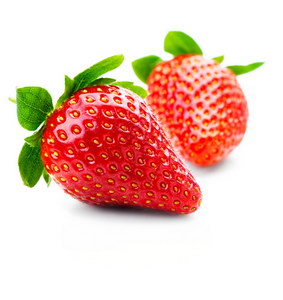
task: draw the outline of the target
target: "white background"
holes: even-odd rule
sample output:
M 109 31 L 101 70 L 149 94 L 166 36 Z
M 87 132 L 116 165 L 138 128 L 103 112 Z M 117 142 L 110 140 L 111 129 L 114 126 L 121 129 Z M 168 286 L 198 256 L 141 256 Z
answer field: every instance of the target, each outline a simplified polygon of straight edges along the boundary
M 226 0 L 202 1 L 83 1 L 20 1 L 11 0 L 0 2 L 1 53 L 0 58 L 0 101 L 1 158 L 0 177 L 1 192 L 0 209 L 0 298 L 4 300 L 17 299 L 41 300 L 60 299 L 124 299 L 169 299 L 220 300 L 283 299 L 282 281 L 283 265 L 282 229 L 283 225 L 282 164 L 282 118 L 283 102 L 282 87 L 283 77 L 282 10 L 279 1 Z M 56 100 L 63 88 L 63 74 L 73 76 L 85 68 L 108 56 L 124 52 L 126 60 L 122 67 L 110 75 L 122 80 L 137 80 L 129 65 L 132 60 L 148 54 L 155 54 L 167 58 L 162 49 L 164 35 L 170 30 L 181 30 L 193 35 L 209 58 L 225 54 L 225 65 L 266 61 L 265 65 L 255 72 L 238 77 L 249 103 L 250 115 L 248 130 L 243 142 L 226 161 L 212 168 L 191 168 L 204 193 L 203 205 L 196 213 L 189 216 L 178 216 L 132 210 L 95 208 L 84 205 L 64 194 L 54 183 L 48 190 L 42 181 L 34 190 L 23 186 L 17 168 L 17 157 L 25 136 L 30 135 L 17 124 L 15 106 L 6 99 L 15 95 L 15 86 L 37 85 L 47 88 Z

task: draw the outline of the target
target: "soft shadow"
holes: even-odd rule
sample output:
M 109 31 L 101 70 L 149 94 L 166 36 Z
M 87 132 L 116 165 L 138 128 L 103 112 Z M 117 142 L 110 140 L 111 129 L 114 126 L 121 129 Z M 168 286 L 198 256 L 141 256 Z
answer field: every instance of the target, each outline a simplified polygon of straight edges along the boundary
M 177 220 L 192 219 L 192 214 L 186 215 L 176 214 L 164 211 L 155 210 L 147 208 L 127 206 L 119 206 L 117 205 L 113 206 L 109 205 L 101 206 L 94 206 L 81 203 L 77 203 L 75 207 L 71 211 L 77 214 L 92 215 L 107 215 L 113 217 L 136 217 L 156 219 L 175 219 Z
M 148 208 L 137 207 L 129 206 L 120 206 L 117 205 L 113 206 L 102 206 L 94 207 L 97 209 L 103 211 L 112 213 L 112 212 L 116 214 L 116 213 L 123 214 L 140 215 L 155 216 L 168 217 L 173 218 L 178 217 L 182 217 L 183 215 L 176 214 L 164 211 L 150 209 Z
M 194 164 L 187 163 L 187 165 L 192 174 L 198 176 L 204 176 L 209 175 L 213 173 L 223 172 L 225 170 L 229 169 L 233 167 L 235 163 L 233 158 L 232 157 L 228 157 L 228 158 L 214 165 L 205 167 L 193 165 Z

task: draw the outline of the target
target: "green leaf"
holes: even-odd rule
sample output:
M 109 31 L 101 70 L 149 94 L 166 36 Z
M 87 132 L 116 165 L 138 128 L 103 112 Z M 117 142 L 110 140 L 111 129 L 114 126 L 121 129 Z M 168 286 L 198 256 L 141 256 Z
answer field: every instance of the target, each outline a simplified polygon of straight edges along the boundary
M 40 155 L 40 144 L 38 143 L 35 147 L 31 147 L 29 144 L 25 143 L 20 153 L 18 161 L 19 169 L 21 176 L 23 181 L 26 186 L 31 187 L 35 186 L 42 174 L 43 170 L 43 166 L 42 161 Z
M 18 120 L 21 126 L 26 129 L 31 131 L 36 130 L 39 126 L 46 118 L 48 114 L 52 111 L 53 107 L 52 103 L 52 99 L 49 93 L 44 89 L 40 87 L 25 87 L 17 89 L 17 94 L 16 98 L 17 102 L 17 112 Z
M 143 98 L 147 97 L 147 91 L 141 87 L 139 86 L 134 85 L 134 83 L 132 82 L 126 81 L 122 81 L 120 82 L 114 82 L 113 85 L 122 87 L 132 91 L 133 92 Z
M 241 75 L 252 71 L 258 68 L 264 64 L 264 62 L 258 62 L 247 65 L 237 65 L 227 66 L 227 68 L 231 70 L 234 74 L 239 75 Z
M 166 36 L 164 42 L 164 50 L 169 53 L 175 56 L 177 56 L 183 54 L 195 54 L 202 55 L 202 51 L 200 47 L 198 45 L 191 37 L 184 33 L 179 31 L 170 31 Z
M 57 101 L 55 108 L 57 108 L 64 102 L 68 99 L 70 98 L 74 91 L 75 87 L 76 84 L 74 80 L 70 78 L 66 75 L 65 76 L 65 88 L 64 92 Z
M 16 104 L 17 103 L 16 99 L 14 99 L 10 97 L 7 99 L 11 102 Z
M 51 182 L 51 177 L 50 176 L 45 169 L 43 169 L 43 173 L 42 174 L 45 181 L 48 187 L 49 187 L 49 186 Z
M 97 79 L 93 82 L 90 84 L 94 86 L 95 85 L 105 85 L 110 84 L 116 81 L 114 80 L 116 79 L 108 78 L 101 78 Z
M 45 127 L 46 126 L 42 126 L 38 131 L 34 132 L 31 136 L 27 137 L 24 139 L 30 146 L 34 147 L 39 143 L 41 142 L 42 134 Z
M 101 61 L 82 72 L 77 75 L 74 79 L 76 83 L 75 91 L 79 90 L 80 89 L 91 85 L 97 78 L 106 73 L 114 69 L 115 69 L 121 65 L 124 59 L 124 55 L 117 55 L 110 57 Z
M 134 71 L 137 76 L 142 82 L 147 83 L 148 78 L 155 66 L 161 62 L 162 62 L 162 59 L 159 57 L 152 55 L 151 55 L 136 60 L 132 62 L 132 66 Z
M 219 64 L 223 62 L 224 58 L 224 56 L 217 56 L 219 57 L 214 57 L 213 60 L 219 63 Z

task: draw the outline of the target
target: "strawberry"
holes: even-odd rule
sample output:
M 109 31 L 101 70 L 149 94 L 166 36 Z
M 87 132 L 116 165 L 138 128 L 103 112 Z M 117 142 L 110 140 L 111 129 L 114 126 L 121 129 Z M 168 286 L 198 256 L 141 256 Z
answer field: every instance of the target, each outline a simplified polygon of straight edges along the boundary
M 130 82 L 117 82 L 113 79 L 97 77 L 104 73 L 117 67 L 123 60 L 123 56 L 114 56 L 97 64 L 78 75 L 73 79 L 66 77 L 65 81 L 66 85 L 64 94 L 59 98 L 54 110 L 51 97 L 46 90 L 36 87 L 28 87 L 17 89 L 18 118 L 21 125 L 28 130 L 34 130 L 41 126 L 31 137 L 27 138 L 19 157 L 19 166 L 22 179 L 27 186 L 33 187 L 42 175 L 49 184 L 51 178 L 62 187 L 64 191 L 73 197 L 85 203 L 95 205 L 123 205 L 138 206 L 184 214 L 191 213 L 199 207 L 201 200 L 201 192 L 199 186 L 184 164 L 174 151 L 171 145 L 157 121 L 142 97 L 146 96 L 146 92 L 141 88 L 134 85 Z
M 158 116 L 161 123 L 167 131 L 172 140 L 173 145 L 178 149 L 185 159 L 199 166 L 208 166 L 222 161 L 242 140 L 246 130 L 248 117 L 248 106 L 242 90 L 235 76 L 249 72 L 261 66 L 264 63 L 256 63 L 245 66 L 229 66 L 225 68 L 220 65 L 224 58 L 223 56 L 212 59 L 203 58 L 201 49 L 192 38 L 181 32 L 169 32 L 165 38 L 164 47 L 167 52 L 174 55 L 173 59 L 165 61 L 156 56 L 148 56 L 137 60 L 133 62 L 134 71 L 141 80 L 148 84 L 148 102 L 154 112 Z

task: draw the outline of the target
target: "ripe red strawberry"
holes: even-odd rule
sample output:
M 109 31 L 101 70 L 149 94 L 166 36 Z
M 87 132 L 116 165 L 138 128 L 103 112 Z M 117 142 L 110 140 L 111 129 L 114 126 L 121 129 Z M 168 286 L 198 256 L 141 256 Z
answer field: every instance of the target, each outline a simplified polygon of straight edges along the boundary
M 218 57 L 214 59 L 207 59 L 202 56 L 202 51 L 192 38 L 181 32 L 169 32 L 165 39 L 165 50 L 175 56 L 172 60 L 164 62 L 156 56 L 149 56 L 133 62 L 134 71 L 141 80 L 148 84 L 148 101 L 154 113 L 158 115 L 161 123 L 167 130 L 175 147 L 179 150 L 185 159 L 197 165 L 204 166 L 212 165 L 224 159 L 241 141 L 246 130 L 248 115 L 248 109 L 246 100 L 242 90 L 237 81 L 236 76 L 254 70 L 263 64 L 257 63 L 246 66 L 232 66 L 224 68 L 219 64 L 223 61 L 223 57 Z
M 106 62 L 95 65 L 95 75 L 88 79 L 90 73 L 89 69 L 74 78 L 74 87 L 68 92 L 66 87 L 65 95 L 60 98 L 55 110 L 43 109 L 48 106 L 37 107 L 37 111 L 49 111 L 45 122 L 41 129 L 26 141 L 30 144 L 25 144 L 20 156 L 19 162 L 21 174 L 26 185 L 33 186 L 42 174 L 43 166 L 49 175 L 69 194 L 75 198 L 89 204 L 98 205 L 124 205 L 139 206 L 185 214 L 195 211 L 199 207 L 201 200 L 200 188 L 188 170 L 173 150 L 164 133 L 143 99 L 137 93 L 144 96 L 144 90 L 128 82 L 117 82 L 111 79 L 97 79 L 97 70 Z M 32 88 L 23 88 L 17 90 L 17 103 L 19 108 L 22 104 L 26 104 L 31 94 L 40 93 Z M 23 118 L 22 111 L 18 110 L 19 121 L 25 128 L 29 129 L 25 122 L 30 119 L 33 126 L 33 114 Z M 116 57 L 108 58 L 109 70 L 114 68 Z M 41 168 L 38 172 L 34 172 L 36 163 Z M 43 98 L 48 98 L 46 93 L 40 100 L 44 102 Z M 123 62 L 121 56 L 116 64 Z M 33 101 L 31 107 L 39 102 Z M 67 79 L 69 87 L 71 81 Z M 32 177 L 36 173 L 36 179 Z

